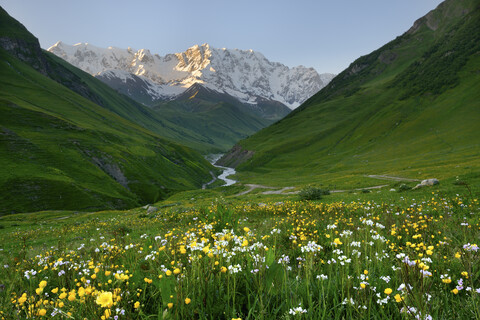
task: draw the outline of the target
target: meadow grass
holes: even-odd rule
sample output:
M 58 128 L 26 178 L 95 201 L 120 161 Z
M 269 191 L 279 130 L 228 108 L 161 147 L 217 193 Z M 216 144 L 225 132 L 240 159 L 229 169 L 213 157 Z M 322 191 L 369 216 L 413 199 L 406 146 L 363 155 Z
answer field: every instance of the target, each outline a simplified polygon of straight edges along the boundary
M 234 198 L 240 187 L 184 192 L 156 204 L 158 211 L 149 214 L 142 208 L 123 211 L 85 212 L 53 211 L 0 217 L 1 263 L 0 311 L 4 319 L 46 318 L 57 319 L 340 319 L 348 318 L 373 319 L 397 318 L 402 319 L 461 319 L 480 318 L 480 283 L 478 266 L 479 212 L 478 189 L 457 183 L 445 184 L 426 189 L 401 192 L 385 190 L 325 195 L 321 201 L 299 201 L 298 195 L 267 195 L 255 194 Z

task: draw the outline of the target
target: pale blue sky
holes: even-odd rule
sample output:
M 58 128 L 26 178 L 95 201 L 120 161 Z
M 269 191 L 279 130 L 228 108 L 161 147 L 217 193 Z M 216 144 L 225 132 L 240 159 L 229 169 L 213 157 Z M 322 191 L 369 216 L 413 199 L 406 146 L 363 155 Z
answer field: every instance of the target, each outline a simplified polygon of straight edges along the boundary
M 207 43 L 214 47 L 249 49 L 261 52 L 270 60 L 291 66 L 303 65 L 314 68 L 321 73 L 326 72 L 339 73 L 358 57 L 369 53 L 408 30 L 414 21 L 436 7 L 441 0 L 318 0 L 202 0 L 139 1 L 107 0 L 0 0 L 0 4 L 8 13 L 21 22 L 39 39 L 42 47 L 47 48 L 59 40 L 69 44 L 87 42 L 102 47 L 114 46 L 122 48 L 131 47 L 137 49 L 145 48 L 161 55 L 183 51 L 192 45 Z

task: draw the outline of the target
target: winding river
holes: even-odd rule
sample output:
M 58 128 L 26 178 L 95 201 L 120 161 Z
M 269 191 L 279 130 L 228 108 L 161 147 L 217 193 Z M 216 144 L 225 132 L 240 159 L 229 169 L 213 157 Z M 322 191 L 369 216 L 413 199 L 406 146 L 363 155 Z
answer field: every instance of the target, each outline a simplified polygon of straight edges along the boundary
M 223 155 L 224 154 L 210 154 L 205 157 L 205 158 L 214 166 L 223 170 L 222 174 L 221 174 L 217 177 L 213 176 L 213 179 L 209 182 L 205 184 L 204 184 L 202 188 L 204 189 L 209 185 L 216 181 L 218 179 L 222 180 L 226 183 L 222 186 L 229 186 L 234 184 L 238 181 L 231 179 L 227 177 L 236 173 L 236 172 L 234 168 L 220 166 L 215 164 Z

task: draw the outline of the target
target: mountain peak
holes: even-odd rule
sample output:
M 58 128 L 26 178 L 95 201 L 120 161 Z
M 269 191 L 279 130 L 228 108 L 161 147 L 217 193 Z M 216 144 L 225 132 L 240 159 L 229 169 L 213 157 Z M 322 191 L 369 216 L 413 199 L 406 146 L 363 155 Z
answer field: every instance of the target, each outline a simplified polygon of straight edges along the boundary
M 59 41 L 48 50 L 83 70 L 93 75 L 99 75 L 111 69 L 122 70 L 147 79 L 151 85 L 152 90 L 156 92 L 155 97 L 164 97 L 184 91 L 195 83 L 201 83 L 208 89 L 231 95 L 243 102 L 255 105 L 260 101 L 268 100 L 277 101 L 286 105 L 292 109 L 296 107 L 323 87 L 334 77 L 330 75 L 319 75 L 314 69 L 301 66 L 290 68 L 278 62 L 271 62 L 262 54 L 251 49 L 247 50 L 223 48 L 219 49 L 212 47 L 207 43 L 192 46 L 183 52 L 167 55 L 163 57 L 152 53 L 147 49 L 134 50 L 130 48 L 124 49 L 111 47 L 105 48 L 97 47 L 88 43 L 81 43 L 71 46 Z

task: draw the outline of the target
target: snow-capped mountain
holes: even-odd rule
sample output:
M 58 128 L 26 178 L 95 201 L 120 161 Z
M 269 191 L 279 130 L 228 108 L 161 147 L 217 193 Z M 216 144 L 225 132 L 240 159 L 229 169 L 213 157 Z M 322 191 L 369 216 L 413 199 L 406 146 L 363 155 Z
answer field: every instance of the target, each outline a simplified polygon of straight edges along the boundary
M 161 100 L 171 100 L 195 84 L 201 84 L 206 88 L 231 95 L 242 102 L 254 105 L 265 100 L 277 101 L 293 109 L 299 105 L 326 85 L 335 76 L 331 74 L 318 74 L 314 69 L 301 66 L 290 68 L 278 62 L 270 62 L 262 54 L 252 50 L 218 49 L 205 44 L 201 46 L 196 45 L 181 53 L 169 54 L 163 57 L 152 53 L 147 49 L 135 50 L 131 48 L 125 49 L 111 47 L 107 48 L 100 48 L 87 43 L 80 43 L 72 46 L 58 41 L 49 51 L 81 69 L 97 77 L 111 86 L 139 101 L 147 104 Z

